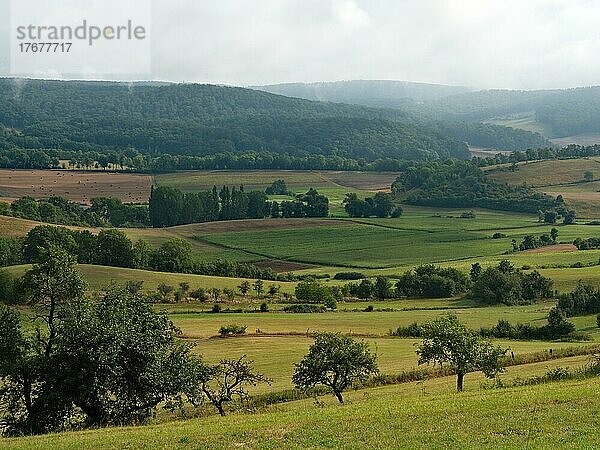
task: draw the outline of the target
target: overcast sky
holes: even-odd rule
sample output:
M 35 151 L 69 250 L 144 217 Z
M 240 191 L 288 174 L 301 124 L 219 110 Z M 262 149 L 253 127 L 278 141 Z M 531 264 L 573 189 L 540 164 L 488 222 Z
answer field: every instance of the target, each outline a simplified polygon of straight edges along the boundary
M 600 85 L 600 0 L 153 0 L 152 5 L 152 78 L 175 81 L 189 81 L 246 85 L 302 81 L 307 82 L 358 79 L 383 79 L 417 81 L 489 88 L 520 88 L 524 89 Z

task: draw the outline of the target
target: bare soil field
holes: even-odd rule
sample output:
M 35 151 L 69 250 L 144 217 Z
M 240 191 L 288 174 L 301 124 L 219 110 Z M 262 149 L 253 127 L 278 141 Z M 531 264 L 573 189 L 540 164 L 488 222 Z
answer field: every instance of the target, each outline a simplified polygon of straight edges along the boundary
M 572 244 L 557 244 L 555 245 L 545 246 L 525 251 L 524 253 L 548 253 L 567 252 L 578 251 L 577 247 Z
M 5 197 L 13 199 L 25 196 L 31 196 L 35 198 L 47 198 L 51 196 L 60 196 L 84 204 L 89 204 L 94 197 L 116 197 L 127 203 L 144 203 L 148 201 L 152 183 L 152 179 L 150 175 L 107 172 L 90 172 L 67 170 L 24 170 L 0 169 L 0 197 Z

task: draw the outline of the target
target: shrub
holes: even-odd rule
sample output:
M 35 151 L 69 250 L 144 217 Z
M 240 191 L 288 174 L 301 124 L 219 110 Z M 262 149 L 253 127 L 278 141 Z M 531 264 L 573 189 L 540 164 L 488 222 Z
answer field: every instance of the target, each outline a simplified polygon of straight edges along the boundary
M 282 309 L 286 312 L 295 313 L 322 313 L 326 311 L 325 307 L 321 305 L 311 304 L 294 304 L 286 306 Z
M 336 273 L 333 277 L 333 279 L 338 280 L 357 280 L 362 279 L 367 277 L 363 274 L 364 273 L 352 271 L 350 272 L 342 272 Z
M 208 298 L 208 294 L 206 292 L 204 288 L 199 288 L 195 290 L 194 290 L 189 293 L 189 296 L 194 299 L 201 302 L 205 302 Z
M 213 313 L 220 313 L 221 311 L 221 305 L 219 304 L 214 304 L 211 311 Z
M 425 328 L 413 321 L 413 323 L 406 327 L 399 327 L 395 330 L 388 333 L 392 336 L 405 337 L 424 337 Z
M 267 312 L 269 311 L 268 304 L 266 302 L 262 302 L 260 306 L 260 311 L 263 312 Z
M 219 333 L 223 337 L 227 336 L 238 335 L 242 335 L 246 333 L 246 328 L 248 327 L 235 324 L 229 324 L 231 325 L 221 326 Z

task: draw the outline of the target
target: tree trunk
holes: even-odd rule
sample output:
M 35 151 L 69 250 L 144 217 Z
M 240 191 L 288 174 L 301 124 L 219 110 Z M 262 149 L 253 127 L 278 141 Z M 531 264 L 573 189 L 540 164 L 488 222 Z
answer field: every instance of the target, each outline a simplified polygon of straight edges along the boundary
M 334 393 L 339 402 L 342 404 L 344 403 L 342 395 L 342 393 L 337 391 L 334 391 Z
M 222 403 L 217 402 L 215 406 L 217 407 L 219 414 L 223 417 L 225 416 L 225 412 Z
M 457 375 L 457 390 L 458 392 L 462 392 L 463 390 L 463 384 L 464 374 L 460 372 L 458 372 Z

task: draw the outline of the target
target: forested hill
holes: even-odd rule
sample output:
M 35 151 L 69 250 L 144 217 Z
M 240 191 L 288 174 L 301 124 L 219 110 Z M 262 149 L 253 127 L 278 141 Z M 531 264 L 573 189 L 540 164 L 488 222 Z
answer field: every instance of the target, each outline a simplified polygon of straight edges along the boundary
M 349 81 L 314 83 L 287 83 L 252 87 L 255 89 L 267 92 L 305 99 L 344 103 L 402 111 L 409 118 L 423 125 L 437 129 L 446 135 L 474 146 L 495 148 L 499 150 L 523 150 L 529 148 L 544 147 L 551 144 L 540 134 L 516 128 L 496 125 L 481 122 L 487 115 L 470 114 L 470 109 L 463 115 L 461 99 L 466 99 L 467 104 L 477 110 L 477 102 L 472 106 L 469 98 L 477 99 L 481 97 L 480 92 L 466 87 L 384 80 L 355 80 Z
M 466 87 L 402 81 L 384 80 L 349 80 L 347 81 L 304 83 L 287 83 L 259 86 L 255 86 L 251 88 L 277 94 L 313 100 L 339 102 L 381 107 L 395 107 L 402 106 L 407 99 L 426 100 L 433 100 L 453 95 L 473 91 Z
M 538 124 L 546 130 L 549 137 L 559 137 L 587 133 L 600 133 L 600 86 L 569 89 L 526 91 L 492 90 L 457 94 L 443 98 L 439 98 L 429 103 L 427 107 L 442 119 L 478 121 L 502 118 L 511 119 L 530 116 L 531 121 Z
M 14 131 L 0 134 L 0 148 L 14 146 L 27 149 L 60 148 L 67 150 L 106 152 L 133 148 L 144 154 L 212 155 L 224 153 L 267 152 L 294 155 L 332 155 L 347 158 L 374 160 L 379 158 L 432 159 L 449 156 L 460 158 L 470 157 L 465 143 L 420 122 L 402 111 L 350 105 L 316 102 L 280 96 L 243 88 L 193 84 L 152 85 L 151 84 L 0 79 L 0 124 Z

